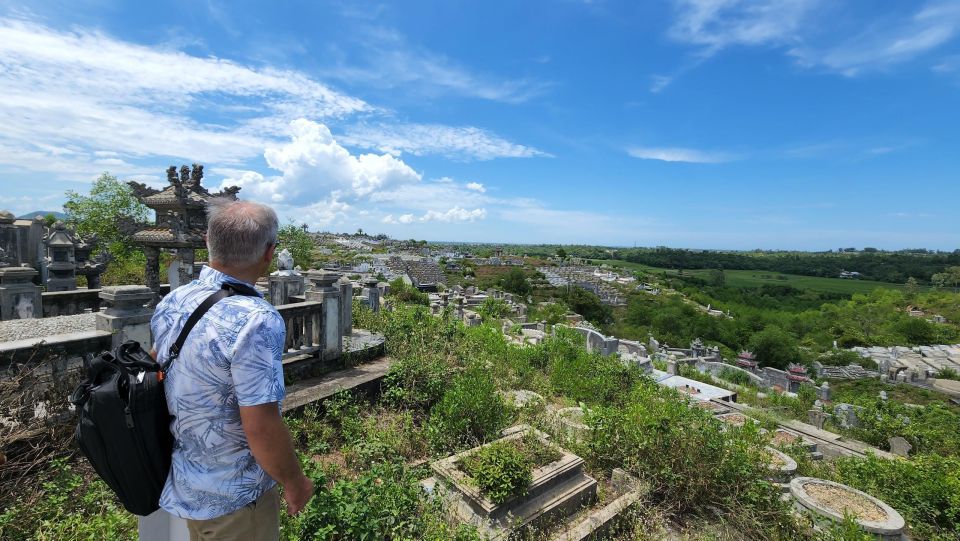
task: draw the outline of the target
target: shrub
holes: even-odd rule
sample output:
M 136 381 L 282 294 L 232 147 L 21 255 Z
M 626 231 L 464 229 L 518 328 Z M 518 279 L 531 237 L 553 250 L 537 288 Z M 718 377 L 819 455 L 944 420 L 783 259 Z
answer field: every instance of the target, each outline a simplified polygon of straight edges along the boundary
M 443 523 L 439 506 L 435 503 L 427 500 L 414 475 L 402 466 L 390 464 L 378 464 L 355 479 L 341 479 L 328 486 L 327 476 L 315 467 L 308 468 L 317 491 L 304 511 L 297 517 L 284 519 L 282 538 L 288 541 L 306 539 L 318 540 L 375 539 L 452 539 L 461 540 L 478 539 L 476 533 L 467 528 L 452 529 Z
M 835 463 L 836 469 L 836 480 L 873 495 L 891 506 L 903 515 L 917 538 L 956 539 L 960 534 L 960 459 L 929 454 L 917 456 L 912 459 L 883 459 L 872 455 L 864 459 L 851 457 L 838 459 Z
M 0 539 L 8 540 L 59 539 L 127 539 L 135 537 L 137 518 L 123 509 L 108 486 L 92 473 L 86 476 L 77 471 L 67 458 L 61 458 L 50 462 L 46 471 L 39 477 L 39 490 L 34 499 L 25 498 L 22 502 L 6 508 L 0 515 Z
M 752 386 L 753 382 L 747 374 L 739 370 L 723 367 L 718 374 L 718 377 L 722 379 L 741 386 Z
M 597 353 L 587 353 L 581 345 L 582 337 L 569 329 L 558 329 L 557 338 L 548 340 L 545 345 L 549 361 L 548 370 L 551 384 L 556 391 L 576 401 L 590 404 L 605 403 L 615 403 L 621 401 L 633 382 L 639 377 L 639 372 L 622 364 L 617 356 L 613 355 L 604 357 Z
M 427 411 L 441 398 L 450 378 L 450 368 L 444 360 L 433 357 L 411 357 L 400 358 L 390 368 L 384 380 L 382 399 L 386 404 L 401 408 Z
M 433 449 L 438 452 L 450 452 L 484 443 L 497 435 L 513 419 L 503 399 L 497 391 L 496 385 L 488 370 L 475 365 L 453 380 L 452 386 L 432 409 L 431 414 L 426 426 L 427 435 Z
M 525 492 L 532 481 L 531 466 L 531 461 L 513 441 L 497 441 L 481 449 L 462 460 L 462 469 L 475 482 L 477 487 L 494 503 L 502 503 Z
M 634 473 L 649 483 L 655 496 L 670 508 L 680 513 L 692 511 L 709 506 L 730 510 L 772 527 L 787 527 L 790 521 L 777 501 L 777 493 L 764 480 L 766 469 L 763 453 L 764 441 L 757 428 L 749 423 L 741 428 L 730 427 L 723 433 L 720 423 L 706 411 L 690 405 L 675 392 L 644 379 L 639 382 L 624 407 L 597 406 L 584 418 L 592 430 L 586 458 L 597 468 L 605 470 L 620 466 Z

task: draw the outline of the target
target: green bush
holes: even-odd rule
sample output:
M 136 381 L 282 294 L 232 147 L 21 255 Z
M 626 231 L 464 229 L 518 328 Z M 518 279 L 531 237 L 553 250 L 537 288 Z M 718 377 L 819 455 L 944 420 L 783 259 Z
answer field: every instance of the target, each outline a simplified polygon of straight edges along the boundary
M 693 512 L 710 506 L 729 511 L 734 518 L 754 521 L 751 527 L 786 531 L 794 526 L 774 489 L 764 479 L 767 473 L 763 448 L 765 439 L 750 422 L 741 428 L 729 427 L 724 433 L 719 422 L 708 412 L 689 404 L 675 392 L 645 379 L 639 382 L 623 407 L 597 406 L 584 417 L 592 432 L 586 456 L 594 467 L 605 471 L 615 467 L 623 467 L 649 483 L 656 498 L 678 513 Z
M 452 386 L 432 409 L 430 417 L 426 425 L 427 436 L 433 449 L 438 452 L 450 452 L 478 445 L 496 437 L 512 420 L 512 414 L 501 396 L 491 375 L 485 368 L 473 365 L 454 380 Z
M 13 541 L 70 539 L 95 541 L 135 538 L 137 526 L 137 517 L 124 510 L 108 486 L 92 473 L 86 477 L 77 471 L 67 457 L 50 462 L 45 472 L 40 475 L 35 499 L 24 498 L 21 502 L 9 506 L 0 513 L 0 539 Z
M 889 460 L 871 455 L 864 459 L 851 457 L 838 459 L 835 463 L 837 480 L 879 498 L 902 514 L 911 528 L 916 538 L 956 539 L 960 536 L 960 459 L 929 454 L 906 459 Z
M 598 353 L 588 353 L 582 346 L 582 337 L 574 331 L 560 328 L 556 337 L 546 341 L 544 345 L 549 361 L 548 371 L 551 384 L 555 391 L 575 401 L 589 404 L 606 403 L 621 402 L 631 385 L 640 376 L 637 371 L 624 365 L 617 356 L 602 356 Z
M 473 481 L 485 496 L 495 503 L 499 504 L 524 493 L 532 481 L 532 462 L 513 441 L 497 441 L 481 449 L 462 460 L 462 469 Z
M 411 285 L 406 284 L 400 277 L 390 283 L 390 292 L 388 296 L 393 299 L 403 303 L 420 305 L 425 306 L 429 306 L 429 296 L 425 293 L 421 292 Z
M 309 474 L 315 484 L 316 492 L 304 511 L 296 517 L 284 517 L 281 534 L 284 541 L 315 540 L 386 540 L 413 539 L 466 541 L 480 539 L 474 529 L 465 527 L 453 528 L 444 523 L 439 505 L 427 499 L 415 475 L 400 465 L 378 464 L 355 479 L 341 479 L 329 484 L 326 474 L 314 466 L 309 468 Z

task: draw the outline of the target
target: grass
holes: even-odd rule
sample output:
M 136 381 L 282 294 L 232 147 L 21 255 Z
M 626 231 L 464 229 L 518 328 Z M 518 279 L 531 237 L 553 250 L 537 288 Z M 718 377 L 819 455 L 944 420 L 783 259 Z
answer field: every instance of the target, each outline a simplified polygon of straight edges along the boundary
M 804 276 L 759 270 L 725 270 L 725 284 L 730 287 L 746 288 L 757 287 L 767 284 L 786 285 L 803 290 L 810 290 L 842 294 L 869 293 L 877 288 L 905 289 L 904 285 L 876 281 Z M 677 269 L 660 268 L 636 263 L 616 260 L 593 260 L 593 264 L 605 264 L 616 267 L 656 274 L 665 273 L 669 276 L 678 276 Z M 711 269 L 683 269 L 683 275 L 710 280 Z

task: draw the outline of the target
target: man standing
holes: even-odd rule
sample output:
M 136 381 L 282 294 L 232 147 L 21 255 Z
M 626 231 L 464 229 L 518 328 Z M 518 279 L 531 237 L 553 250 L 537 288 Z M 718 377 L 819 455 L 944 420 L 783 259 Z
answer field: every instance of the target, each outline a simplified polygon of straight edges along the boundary
M 172 465 L 159 503 L 163 509 L 186 520 L 192 541 L 277 540 L 279 536 L 279 500 L 276 483 L 283 485 L 288 514 L 298 514 L 313 494 L 313 485 L 300 468 L 288 431 L 279 412 L 284 392 L 282 361 L 285 327 L 280 314 L 254 290 L 252 284 L 268 269 L 274 254 L 278 224 L 275 211 L 258 203 L 224 200 L 209 204 L 207 243 L 210 265 L 202 269 L 199 279 L 174 290 L 159 303 L 151 322 L 158 362 L 165 363 L 176 340 L 188 317 L 205 299 L 226 285 L 247 295 L 234 295 L 216 302 L 191 331 L 164 382 L 174 441 Z

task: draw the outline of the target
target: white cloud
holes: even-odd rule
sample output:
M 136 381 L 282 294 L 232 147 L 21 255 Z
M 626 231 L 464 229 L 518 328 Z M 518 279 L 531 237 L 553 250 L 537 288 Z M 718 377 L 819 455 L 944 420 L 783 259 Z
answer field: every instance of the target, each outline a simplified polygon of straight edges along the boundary
M 792 48 L 789 52 L 801 65 L 813 67 L 820 66 L 847 76 L 855 76 L 865 71 L 881 69 L 910 60 L 935 49 L 954 39 L 960 32 L 960 2 L 929 2 L 909 17 L 880 21 L 838 43 L 803 45 Z
M 487 191 L 483 184 L 475 182 L 469 182 L 464 186 L 469 190 L 478 191 L 476 192 L 484 193 Z
M 457 206 L 449 209 L 445 212 L 429 211 L 420 218 L 420 221 L 460 222 L 467 221 L 471 222 L 480 219 L 486 218 L 486 209 L 480 208 L 469 210 Z
M 656 75 L 652 77 L 652 81 L 649 90 L 653 93 L 659 93 L 672 83 L 674 77 L 670 76 Z
M 398 218 L 398 222 L 404 224 L 408 224 L 413 222 L 415 218 L 413 214 L 403 214 Z
M 854 76 L 869 70 L 881 70 L 895 64 L 911 60 L 943 45 L 960 34 L 960 3 L 950 0 L 935 0 L 924 3 L 913 11 L 903 13 L 917 4 L 901 3 L 892 11 L 874 10 L 866 16 L 857 13 L 856 26 L 851 26 L 843 5 L 819 0 L 674 0 L 677 16 L 669 31 L 671 39 L 699 47 L 699 56 L 704 59 L 733 46 L 766 47 L 781 47 L 802 66 L 810 68 L 819 67 L 848 76 Z M 662 90 L 664 78 L 656 77 L 650 91 Z
M 720 163 L 735 160 L 734 156 L 726 153 L 718 152 L 710 152 L 692 149 L 680 148 L 646 147 L 632 147 L 627 150 L 628 154 L 636 158 L 672 162 L 703 163 Z
M 710 56 L 729 46 L 744 45 L 750 46 L 780 44 L 791 40 L 807 15 L 817 4 L 818 0 L 676 0 L 677 17 L 668 34 L 675 40 L 702 46 L 701 55 Z
M 60 173 L 71 178 L 87 178 L 103 170 L 93 158 L 138 159 L 163 156 L 203 162 L 238 163 L 262 152 L 267 138 L 299 114 L 315 117 L 339 117 L 372 109 L 361 100 L 338 93 L 298 72 L 271 68 L 255 69 L 216 57 L 194 57 L 178 51 L 157 49 L 118 40 L 101 33 L 87 30 L 58 31 L 28 20 L 0 18 L 0 123 L 4 128 L 0 134 L 0 166 L 16 169 Z M 190 113 L 199 108 L 216 117 L 223 101 L 242 102 L 246 112 L 226 126 L 223 119 L 205 124 Z M 114 172 L 121 163 L 108 163 Z M 52 148 L 66 149 L 70 152 L 53 152 Z
M 327 68 L 324 74 L 339 80 L 382 88 L 406 87 L 413 92 L 424 96 L 435 97 L 447 94 L 510 103 L 521 103 L 543 93 L 549 85 L 543 82 L 527 78 L 513 79 L 503 79 L 490 75 L 473 73 L 444 56 L 410 44 L 404 36 L 394 30 L 383 28 L 368 28 L 357 33 L 356 49 L 360 53 L 355 57 Z
M 535 148 L 513 143 L 482 129 L 468 126 L 458 127 L 430 124 L 408 124 L 386 125 L 358 125 L 347 128 L 346 134 L 340 138 L 346 144 L 366 148 L 374 148 L 397 156 L 404 152 L 418 156 L 433 154 L 459 160 L 486 160 L 509 157 L 513 158 L 546 157 L 550 155 Z
M 333 193 L 343 198 L 351 199 L 367 197 L 386 189 L 420 181 L 422 176 L 402 161 L 388 154 L 367 154 L 353 155 L 336 141 L 325 125 L 305 119 L 297 119 L 290 124 L 291 141 L 285 144 L 268 147 L 263 154 L 268 166 L 282 174 L 269 177 L 250 171 L 213 170 L 227 176 L 222 185 L 234 184 L 245 188 L 247 197 L 291 205 L 303 205 L 317 200 L 322 194 Z

